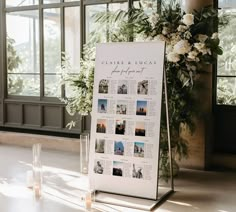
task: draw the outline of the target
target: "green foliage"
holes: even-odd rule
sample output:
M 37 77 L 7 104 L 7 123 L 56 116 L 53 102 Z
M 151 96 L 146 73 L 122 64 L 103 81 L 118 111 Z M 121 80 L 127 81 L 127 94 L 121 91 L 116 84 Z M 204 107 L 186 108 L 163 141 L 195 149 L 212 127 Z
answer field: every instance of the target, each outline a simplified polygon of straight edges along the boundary
M 16 70 L 21 62 L 21 60 L 14 47 L 14 43 L 15 43 L 14 39 L 13 39 L 8 36 L 7 37 L 7 69 L 8 73 L 12 73 L 12 72 L 16 71 Z M 23 87 L 23 80 L 20 76 L 10 75 L 8 78 L 8 88 L 11 94 L 16 94 L 22 91 Z
M 71 91 L 69 95 L 68 93 L 67 98 L 61 99 L 66 105 L 66 109 L 68 113 L 72 116 L 74 116 L 77 114 L 84 116 L 88 115 L 91 112 L 92 108 L 93 89 L 94 81 L 94 60 L 89 60 L 93 58 L 92 57 L 93 51 L 92 53 L 91 49 L 87 48 L 85 59 L 81 59 L 80 68 L 79 73 L 75 75 L 70 73 L 72 68 L 69 62 L 69 59 L 67 55 L 63 54 L 63 58 L 62 56 L 63 61 L 62 66 L 63 80 L 62 84 L 67 85 L 65 86 L 70 87 Z M 67 126 L 71 128 L 75 126 L 78 120 L 75 120 L 70 122 Z

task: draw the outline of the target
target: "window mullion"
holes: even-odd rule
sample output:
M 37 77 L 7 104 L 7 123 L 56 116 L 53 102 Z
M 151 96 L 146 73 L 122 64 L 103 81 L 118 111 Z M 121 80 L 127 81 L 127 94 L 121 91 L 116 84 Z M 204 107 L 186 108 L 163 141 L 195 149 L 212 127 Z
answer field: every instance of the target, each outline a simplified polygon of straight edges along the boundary
M 39 63 L 40 71 L 40 100 L 42 100 L 44 96 L 44 19 L 43 10 L 42 3 L 43 5 L 43 0 L 39 0 L 39 33 L 40 51 L 40 65 Z

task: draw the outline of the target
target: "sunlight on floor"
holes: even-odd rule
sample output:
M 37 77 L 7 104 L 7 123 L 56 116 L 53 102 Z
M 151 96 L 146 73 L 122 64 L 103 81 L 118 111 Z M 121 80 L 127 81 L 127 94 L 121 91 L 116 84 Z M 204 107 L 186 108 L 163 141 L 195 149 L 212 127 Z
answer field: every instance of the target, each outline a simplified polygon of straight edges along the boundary
M 12 198 L 27 199 L 31 197 L 32 196 L 30 190 L 25 187 L 24 187 L 21 185 L 15 185 L 9 184 L 5 181 L 2 181 L 0 184 L 0 194 L 4 195 L 4 196 Z
M 176 201 L 167 200 L 167 202 L 179 205 L 183 206 L 192 207 L 192 205 L 187 203 L 180 202 Z

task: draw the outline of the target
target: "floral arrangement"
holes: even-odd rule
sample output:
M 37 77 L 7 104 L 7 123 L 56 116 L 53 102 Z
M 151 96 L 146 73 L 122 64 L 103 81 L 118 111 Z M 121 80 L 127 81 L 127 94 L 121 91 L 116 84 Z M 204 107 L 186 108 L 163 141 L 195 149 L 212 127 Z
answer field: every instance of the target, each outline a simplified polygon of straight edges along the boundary
M 219 43 L 218 34 L 212 30 L 218 19 L 217 12 L 209 6 L 204 8 L 200 11 L 194 11 L 191 13 L 185 13 L 181 8 L 180 4 L 173 0 L 167 5 L 162 4 L 160 8 L 154 8 L 154 3 L 150 0 L 141 0 L 138 7 L 133 7 L 128 11 L 120 11 L 113 13 L 98 14 L 96 17 L 98 29 L 102 29 L 104 24 L 108 24 L 111 29 L 110 37 L 112 42 L 127 41 L 141 41 L 160 40 L 166 42 L 166 52 L 165 69 L 167 74 L 168 96 L 168 101 L 170 113 L 170 126 L 172 147 L 179 159 L 188 155 L 188 144 L 186 140 L 181 137 L 181 128 L 186 125 L 192 133 L 194 130 L 194 123 L 193 118 L 196 114 L 196 102 L 193 93 L 194 87 L 206 64 L 211 64 L 215 62 L 217 56 L 223 53 Z M 161 168 L 163 175 L 168 175 L 168 150 L 165 118 L 163 117 L 161 127 L 161 156 L 162 160 L 160 169 Z M 81 92 L 85 87 L 74 78 L 73 83 Z M 91 110 L 92 100 L 86 109 L 88 114 Z M 88 70 L 93 78 L 93 72 L 90 71 L 91 66 Z M 94 35 L 98 34 L 97 28 Z M 93 38 L 92 41 L 100 42 Z M 82 70 L 85 70 L 82 63 Z M 82 104 L 79 108 L 84 108 Z M 77 108 L 77 113 L 81 110 Z
M 134 35 L 134 39 L 141 40 L 160 40 L 166 42 L 166 55 L 165 68 L 167 75 L 168 95 L 168 99 L 170 114 L 170 126 L 172 146 L 175 154 L 179 159 L 188 155 L 188 142 L 181 135 L 181 129 L 187 126 L 191 133 L 194 131 L 194 118 L 198 112 L 194 95 L 194 89 L 201 74 L 207 64 L 211 64 L 216 62 L 217 55 L 224 53 L 219 45 L 220 41 L 217 33 L 213 31 L 218 21 L 217 11 L 210 6 L 202 8 L 202 10 L 189 13 L 184 12 L 178 2 L 172 0 L 169 4 L 163 5 L 159 10 L 154 9 L 154 3 L 150 0 L 141 0 L 138 8 L 133 8 L 127 12 L 119 12 L 117 16 L 130 18 L 127 26 L 132 28 Z M 161 148 L 161 156 L 162 160 L 161 167 L 163 175 L 168 175 L 168 163 L 166 129 L 165 119 L 162 119 Z
M 91 58 L 95 58 L 91 54 L 95 53 L 87 49 L 85 58 L 80 60 L 80 70 L 78 75 L 70 74 L 72 72 L 72 68 L 70 62 L 70 57 L 66 53 L 62 53 L 62 61 L 63 61 L 61 69 L 62 75 L 62 80 L 61 84 L 63 84 L 69 88 L 70 88 L 70 92 L 66 98 L 60 98 L 61 101 L 66 104 L 66 109 L 69 115 L 73 116 L 75 118 L 66 125 L 70 129 L 76 126 L 77 122 L 83 120 L 79 118 L 78 115 L 82 116 L 87 116 L 92 110 L 93 89 L 94 81 L 94 69 L 95 65 L 94 60 L 91 60 Z
M 153 11 L 154 5 L 153 1 L 149 0 L 141 0 L 138 8 L 133 8 L 127 13 L 123 13 L 124 16 L 128 15 L 130 19 L 129 23 L 129 27 L 133 27 L 134 31 L 139 38 L 144 38 L 144 40 L 161 40 L 166 42 L 166 70 L 173 69 L 173 68 L 179 72 L 178 78 L 182 81 L 183 86 L 193 86 L 194 76 L 201 69 L 201 65 L 214 63 L 217 56 L 223 53 L 221 48 L 219 45 L 218 33 L 212 31 L 212 29 L 217 20 L 217 12 L 211 7 L 206 7 L 199 11 L 194 11 L 191 13 L 186 13 L 182 10 L 180 5 L 174 1 L 167 5 L 164 5 L 160 11 Z

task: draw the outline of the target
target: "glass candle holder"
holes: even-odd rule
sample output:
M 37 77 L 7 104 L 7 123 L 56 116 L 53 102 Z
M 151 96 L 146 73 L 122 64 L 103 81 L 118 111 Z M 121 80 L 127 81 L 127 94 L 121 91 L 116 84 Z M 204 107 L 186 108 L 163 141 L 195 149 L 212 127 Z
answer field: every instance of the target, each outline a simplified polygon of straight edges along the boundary
M 35 143 L 37 144 L 33 144 L 32 150 L 33 156 L 33 162 L 37 161 L 41 161 L 41 144 L 39 143 Z
M 37 199 L 39 199 L 41 197 L 42 193 L 42 166 L 40 162 L 34 162 L 33 165 L 33 188 L 36 200 Z
M 37 199 L 39 199 L 41 197 L 42 193 L 42 177 L 43 179 L 42 172 L 41 155 L 41 144 L 39 143 L 35 144 L 34 144 L 32 149 L 33 151 L 33 164 L 32 162 L 33 170 L 33 188 L 36 200 Z
M 88 174 L 88 170 L 89 154 L 89 134 L 81 134 L 80 137 L 80 172 L 83 174 Z

